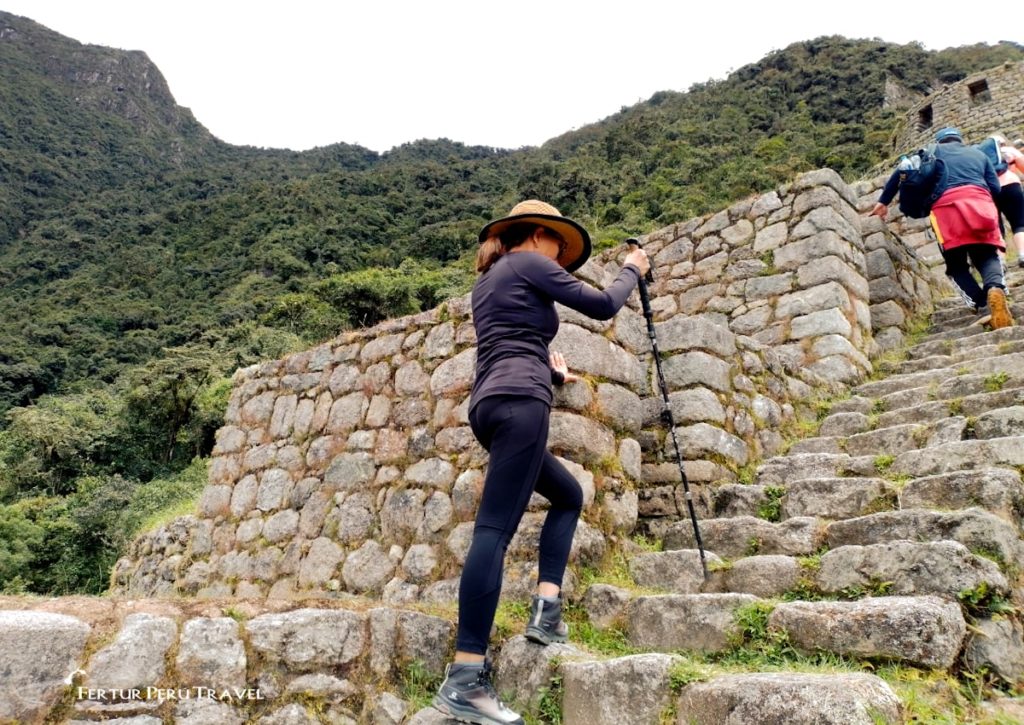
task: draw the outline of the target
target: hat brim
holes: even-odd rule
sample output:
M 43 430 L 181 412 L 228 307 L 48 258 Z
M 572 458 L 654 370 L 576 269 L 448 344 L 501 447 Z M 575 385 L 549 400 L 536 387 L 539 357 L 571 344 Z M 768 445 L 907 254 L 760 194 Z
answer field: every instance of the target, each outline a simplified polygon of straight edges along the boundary
M 491 237 L 496 236 L 515 224 L 522 223 L 533 223 L 551 229 L 559 234 L 566 243 L 566 250 L 555 260 L 569 272 L 573 272 L 581 267 L 591 255 L 592 246 L 588 232 L 580 225 L 574 221 L 565 217 L 541 214 L 523 214 L 503 218 L 489 223 L 481 230 L 478 241 L 482 243 Z

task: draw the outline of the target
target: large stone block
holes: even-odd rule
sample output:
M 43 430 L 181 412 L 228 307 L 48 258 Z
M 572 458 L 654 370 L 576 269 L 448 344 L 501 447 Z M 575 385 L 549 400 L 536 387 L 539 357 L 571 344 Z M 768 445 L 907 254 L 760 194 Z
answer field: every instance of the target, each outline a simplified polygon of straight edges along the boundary
M 966 634 L 966 625 L 959 604 L 934 597 L 891 597 L 887 596 L 848 602 L 796 602 L 780 604 L 769 617 L 769 626 L 786 632 L 791 643 L 801 651 L 811 653 L 822 650 L 849 656 L 892 659 L 924 667 L 947 669 L 955 662 Z
M 722 652 L 733 646 L 739 633 L 735 612 L 741 607 L 759 601 L 757 597 L 745 594 L 728 593 L 724 594 L 690 594 L 647 596 L 635 598 L 626 608 L 627 638 L 632 646 L 658 651 L 686 650 L 704 652 Z
M 66 684 L 79 666 L 86 642 L 91 630 L 87 624 L 73 617 L 58 614 L 29 611 L 0 611 L 0 720 L 16 722 L 29 722 L 40 721 L 56 703 Z
M 363 654 L 368 640 L 365 615 L 348 610 L 306 609 L 260 615 L 247 622 L 245 626 L 250 644 L 263 662 L 284 664 L 293 671 L 312 672 L 349 665 Z
M 564 323 L 549 347 L 564 354 L 571 370 L 603 377 L 626 385 L 635 389 L 640 388 L 644 381 L 644 367 L 636 357 L 603 336 L 588 331 L 578 326 Z
M 239 623 L 229 617 L 207 618 L 188 619 L 183 627 L 175 664 L 178 677 L 176 685 L 184 687 L 200 686 L 218 688 L 245 687 L 247 660 Z
M 866 674 L 837 674 L 781 673 L 756 673 L 718 676 L 708 681 L 691 684 L 683 689 L 677 701 L 675 722 L 679 725 L 866 725 L 896 725 L 902 722 L 900 700 L 885 681 L 878 677 Z
M 982 590 L 1008 594 L 1009 586 L 1005 577 L 994 562 L 975 555 L 961 544 L 950 541 L 927 542 L 895 541 L 886 543 L 863 546 L 841 546 L 823 555 L 817 577 L 818 588 L 827 593 L 839 593 L 856 589 L 868 590 L 878 582 L 888 582 L 888 593 L 899 595 L 937 594 L 952 599 L 967 590 Z
M 566 662 L 561 665 L 563 693 L 562 710 L 562 725 L 595 725 L 599 723 L 615 723 L 619 725 L 647 725 L 658 722 L 662 713 L 670 703 L 670 675 L 672 667 L 680 658 L 664 654 L 641 654 L 604 661 Z

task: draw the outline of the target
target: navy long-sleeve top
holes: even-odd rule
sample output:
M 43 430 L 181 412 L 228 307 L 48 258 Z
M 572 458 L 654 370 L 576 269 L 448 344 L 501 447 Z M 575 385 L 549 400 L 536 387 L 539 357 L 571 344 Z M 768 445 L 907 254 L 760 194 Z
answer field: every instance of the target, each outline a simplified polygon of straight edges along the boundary
M 477 338 L 476 376 L 471 395 L 470 410 L 483 398 L 498 395 L 515 395 L 537 398 L 552 404 L 552 372 L 549 361 L 548 346 L 558 331 L 559 322 L 554 305 L 556 301 L 595 319 L 610 319 L 624 304 L 639 279 L 639 270 L 632 265 L 625 265 L 613 283 L 603 291 L 592 287 L 574 277 L 553 260 L 538 252 L 516 252 L 503 255 L 475 283 L 471 296 L 474 322 Z

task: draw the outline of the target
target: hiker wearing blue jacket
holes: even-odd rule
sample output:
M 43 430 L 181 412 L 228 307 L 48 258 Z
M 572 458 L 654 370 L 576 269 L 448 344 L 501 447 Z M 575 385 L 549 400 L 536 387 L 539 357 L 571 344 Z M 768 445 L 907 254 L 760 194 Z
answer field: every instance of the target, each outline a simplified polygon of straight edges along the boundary
M 1006 288 L 999 251 L 1005 252 L 1005 245 L 1000 231 L 999 214 L 994 204 L 1001 187 L 994 167 L 983 151 L 965 145 L 958 129 L 947 126 L 936 133 L 934 155 L 945 164 L 945 184 L 941 194 L 931 207 L 929 218 L 946 263 L 946 273 L 970 309 L 977 311 L 988 306 L 992 329 L 1011 326 L 1013 322 L 1006 296 Z M 888 181 L 879 199 L 870 214 L 886 219 L 888 205 L 896 195 L 904 170 L 897 168 Z M 971 271 L 971 263 L 981 276 L 981 285 Z

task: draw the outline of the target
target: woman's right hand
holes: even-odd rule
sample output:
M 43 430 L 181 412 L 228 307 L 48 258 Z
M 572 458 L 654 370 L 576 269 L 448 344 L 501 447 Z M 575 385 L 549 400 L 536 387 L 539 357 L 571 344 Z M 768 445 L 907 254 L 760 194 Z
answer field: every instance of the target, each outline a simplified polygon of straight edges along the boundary
M 625 259 L 624 264 L 631 264 L 638 268 L 641 278 L 650 270 L 650 263 L 646 251 L 638 247 L 629 252 Z

